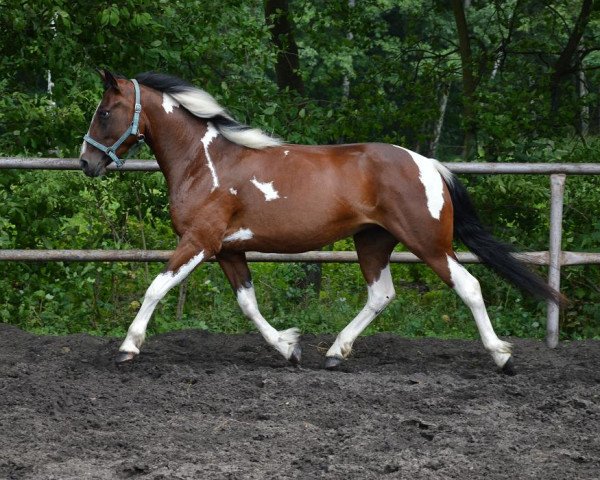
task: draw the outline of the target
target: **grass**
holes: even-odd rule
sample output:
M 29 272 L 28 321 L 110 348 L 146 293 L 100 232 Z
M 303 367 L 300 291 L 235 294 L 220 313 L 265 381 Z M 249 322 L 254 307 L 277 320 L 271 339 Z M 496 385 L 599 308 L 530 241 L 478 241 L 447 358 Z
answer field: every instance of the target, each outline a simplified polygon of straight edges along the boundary
M 70 288 L 60 281 L 54 290 L 28 292 L 24 284 L 22 296 L 9 305 L 5 303 L 3 321 L 15 324 L 26 330 L 41 334 L 64 334 L 84 332 L 96 335 L 123 337 L 140 306 L 147 279 L 159 272 L 158 267 L 152 267 L 147 276 L 142 266 L 125 270 L 113 266 L 112 281 L 102 285 L 86 279 L 99 277 L 100 272 L 93 270 L 87 273 L 92 276 L 80 281 L 81 289 Z M 256 264 L 252 266 L 259 305 L 264 316 L 278 331 L 296 326 L 304 333 L 339 333 L 363 307 L 366 300 L 366 288 L 358 267 L 354 265 L 323 265 L 323 289 L 316 295 L 298 287 L 298 280 L 303 274 L 301 266 L 293 264 Z M 426 268 L 413 265 L 392 265 L 392 271 L 398 298 L 365 330 L 364 335 L 387 332 L 406 337 L 479 338 L 471 313 L 455 294 Z M 251 322 L 242 315 L 233 293 L 217 264 L 208 264 L 190 277 L 187 298 L 181 320 L 176 318 L 178 295 L 177 289 L 169 293 L 157 308 L 149 325 L 148 336 L 183 329 L 199 329 L 230 334 L 256 331 Z M 481 267 L 471 266 L 471 270 L 481 281 L 493 326 L 500 337 L 513 336 L 531 338 L 543 338 L 545 334 L 545 305 L 525 298 Z M 596 309 L 589 307 L 575 318 L 569 312 L 564 313 L 562 339 L 600 338 L 600 325 L 595 321 Z

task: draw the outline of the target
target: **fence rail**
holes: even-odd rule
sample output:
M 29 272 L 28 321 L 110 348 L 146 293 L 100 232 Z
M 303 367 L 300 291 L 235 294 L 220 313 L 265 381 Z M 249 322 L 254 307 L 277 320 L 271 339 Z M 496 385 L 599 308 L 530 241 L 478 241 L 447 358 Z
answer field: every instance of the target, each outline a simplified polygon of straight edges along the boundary
M 86 250 L 64 249 L 42 250 L 23 249 L 5 250 L 0 250 L 0 261 L 37 262 L 167 262 L 174 250 L 142 250 L 138 249 L 126 250 L 92 249 Z M 251 252 L 247 253 L 247 261 L 252 262 L 271 262 L 282 263 L 295 262 L 318 263 L 354 263 L 358 261 L 356 252 L 350 251 L 312 251 L 304 253 L 286 254 Z M 576 252 L 565 252 L 560 252 L 560 262 L 562 266 L 571 266 L 587 264 L 600 264 L 600 253 Z M 515 257 L 526 263 L 537 265 L 550 265 L 550 254 L 546 250 L 536 252 L 516 253 Z M 410 252 L 393 252 L 390 259 L 390 263 L 423 263 L 420 259 Z M 469 252 L 457 252 L 457 257 L 461 263 L 480 263 L 479 257 Z M 213 257 L 205 261 L 213 262 L 217 260 Z
M 550 176 L 551 201 L 549 247 L 549 251 L 514 254 L 526 263 L 549 266 L 549 284 L 556 289 L 560 289 L 560 272 L 562 266 L 593 264 L 600 264 L 600 253 L 561 251 L 561 245 L 563 206 L 566 175 L 600 175 L 600 164 L 584 163 L 580 164 L 558 163 L 476 163 L 455 162 L 443 164 L 456 174 L 541 174 Z M 0 250 L 0 261 L 20 261 L 35 262 L 58 261 L 98 262 L 165 262 L 173 252 L 166 250 Z M 349 263 L 357 261 L 356 252 L 338 252 L 317 251 L 297 254 L 277 254 L 249 252 L 247 256 L 250 262 L 274 262 Z M 78 159 L 5 157 L 0 159 L 0 169 L 59 170 L 80 170 Z M 548 302 L 546 344 L 552 348 L 558 344 L 559 308 L 554 304 Z M 120 170 L 138 172 L 155 172 L 160 170 L 156 161 L 148 160 L 128 160 Z M 397 252 L 392 254 L 391 263 L 421 263 L 420 259 L 408 252 Z M 464 263 L 478 263 L 479 259 L 472 253 L 458 253 L 459 260 Z M 117 170 L 115 166 L 110 165 L 108 171 Z
M 542 174 L 546 175 L 555 174 L 578 174 L 583 175 L 600 174 L 600 164 L 592 163 L 501 163 L 483 162 L 479 163 L 469 162 L 445 162 L 444 165 L 456 174 Z M 40 158 L 18 157 L 0 157 L 0 169 L 23 169 L 46 170 L 80 170 L 78 159 L 70 158 Z M 140 171 L 151 172 L 160 171 L 158 164 L 153 160 L 147 160 L 129 159 L 119 170 L 113 163 L 107 167 L 108 171 Z

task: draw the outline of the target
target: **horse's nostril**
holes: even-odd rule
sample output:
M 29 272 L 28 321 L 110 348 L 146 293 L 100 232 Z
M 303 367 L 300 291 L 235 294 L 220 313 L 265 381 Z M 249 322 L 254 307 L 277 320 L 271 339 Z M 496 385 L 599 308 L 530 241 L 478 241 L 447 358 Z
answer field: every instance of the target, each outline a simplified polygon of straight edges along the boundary
M 86 160 L 82 159 L 80 159 L 80 165 L 81 169 L 86 169 L 88 165 L 88 162 Z

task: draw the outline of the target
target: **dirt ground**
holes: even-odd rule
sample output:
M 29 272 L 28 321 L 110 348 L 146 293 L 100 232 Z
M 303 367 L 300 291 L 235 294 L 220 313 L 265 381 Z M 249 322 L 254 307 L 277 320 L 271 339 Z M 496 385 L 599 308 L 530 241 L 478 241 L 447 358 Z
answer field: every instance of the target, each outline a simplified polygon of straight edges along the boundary
M 8 325 L 0 325 L 0 479 L 314 479 L 518 479 L 598 479 L 600 475 L 600 341 L 563 343 L 555 350 L 548 350 L 540 341 L 514 340 L 518 373 L 514 378 L 499 374 L 478 341 L 409 340 L 389 335 L 359 338 L 354 355 L 338 372 L 322 370 L 323 348 L 333 337 L 304 335 L 302 368 L 290 367 L 256 335 L 226 336 L 196 331 L 176 332 L 148 339 L 142 354 L 133 364 L 117 368 L 112 362 L 119 340 L 79 335 L 60 337 L 35 336 Z

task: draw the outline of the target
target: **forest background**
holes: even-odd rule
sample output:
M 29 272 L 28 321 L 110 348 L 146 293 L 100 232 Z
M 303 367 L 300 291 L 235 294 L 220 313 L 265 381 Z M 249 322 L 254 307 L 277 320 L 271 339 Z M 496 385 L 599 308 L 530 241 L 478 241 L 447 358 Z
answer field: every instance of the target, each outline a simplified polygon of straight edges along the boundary
M 78 157 L 81 142 L 103 90 L 94 67 L 107 67 L 130 77 L 147 69 L 177 75 L 212 93 L 237 119 L 294 143 L 323 144 L 375 141 L 396 143 L 444 161 L 529 162 L 595 162 L 600 156 L 600 13 L 593 0 L 449 0 L 347 0 L 341 1 L 275 0 L 257 1 L 123 0 L 114 3 L 83 0 L 0 0 L 0 156 Z M 165 182 L 160 174 L 112 173 L 99 182 L 75 172 L 0 170 L 0 248 L 127 248 L 172 249 L 177 241 L 170 228 Z M 36 332 L 122 335 L 139 307 L 143 292 L 163 265 L 126 263 L 7 263 L 0 263 L 0 320 Z M 356 314 L 366 300 L 366 289 L 357 265 L 315 265 L 253 263 L 252 268 L 261 311 L 278 329 L 298 326 L 305 332 L 336 332 Z M 549 182 L 548 176 L 467 175 L 463 176 L 483 219 L 497 236 L 523 250 L 548 250 Z M 367 332 L 390 331 L 409 336 L 475 337 L 477 333 L 468 309 L 429 269 L 420 265 L 393 265 L 398 298 Z M 253 330 L 239 312 L 233 295 L 216 263 L 199 268 L 181 289 L 168 295 L 157 310 L 149 332 L 191 327 L 231 333 Z M 495 328 L 500 335 L 543 337 L 545 304 L 525 297 L 482 267 L 468 267 L 480 280 Z M 562 289 L 572 302 L 561 314 L 561 338 L 600 338 L 600 270 L 596 265 L 564 268 Z M 567 178 L 563 250 L 598 251 L 600 243 L 600 178 L 571 176 Z M 344 240 L 326 248 L 352 251 L 352 240 Z

